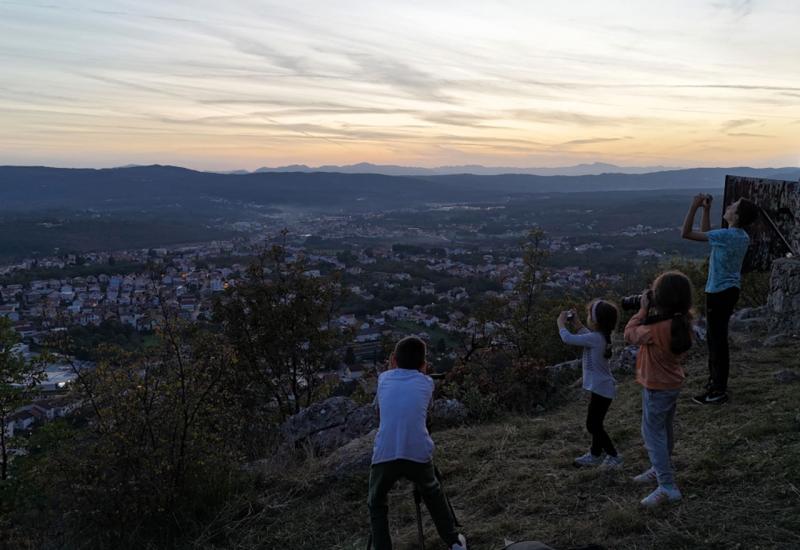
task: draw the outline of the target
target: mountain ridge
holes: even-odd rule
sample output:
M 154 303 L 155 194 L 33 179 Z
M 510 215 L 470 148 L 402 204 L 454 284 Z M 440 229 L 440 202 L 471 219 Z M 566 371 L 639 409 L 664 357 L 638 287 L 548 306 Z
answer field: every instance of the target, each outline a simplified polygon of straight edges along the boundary
M 606 173 L 637 174 L 677 169 L 672 167 L 656 166 L 628 167 L 599 162 L 587 163 L 582 163 L 570 166 L 554 167 L 523 167 L 489 166 L 472 164 L 462 165 L 446 165 L 430 168 L 414 166 L 372 164 L 367 161 L 348 165 L 324 165 L 313 167 L 303 164 L 298 164 L 276 167 L 262 167 L 253 171 L 254 173 L 271 172 L 330 172 L 353 173 L 375 173 L 389 175 L 406 175 L 410 176 L 427 175 L 459 175 L 463 174 L 486 175 L 525 174 L 530 175 L 549 176 L 562 175 L 566 176 L 589 175 L 597 175 Z M 237 170 L 229 173 L 241 173 L 246 171 Z
M 236 175 L 197 171 L 177 166 L 151 165 L 123 168 L 104 168 L 100 169 L 0 166 L 0 209 L 8 211 L 31 210 L 53 208 L 114 210 L 159 207 L 175 203 L 188 210 L 216 201 L 244 202 L 262 205 L 301 207 L 329 210 L 346 209 L 361 210 L 412 207 L 434 204 L 455 204 L 469 202 L 501 202 L 515 196 L 563 192 L 711 189 L 722 188 L 726 174 L 778 179 L 800 180 L 800 168 L 699 168 L 654 172 L 645 174 L 611 174 L 572 176 L 540 176 L 524 174 L 484 175 L 463 174 L 423 176 L 397 176 L 378 174 L 349 174 L 334 172 L 273 172 Z

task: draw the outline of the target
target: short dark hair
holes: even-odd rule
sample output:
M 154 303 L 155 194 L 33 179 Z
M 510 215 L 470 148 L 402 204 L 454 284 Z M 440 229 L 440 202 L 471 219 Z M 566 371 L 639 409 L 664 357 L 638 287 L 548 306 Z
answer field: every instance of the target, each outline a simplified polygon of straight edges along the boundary
M 738 226 L 741 227 L 747 227 L 757 219 L 760 209 L 755 203 L 747 199 L 743 198 L 739 200 L 739 204 L 737 208 Z
M 397 343 L 394 352 L 394 356 L 398 367 L 403 369 L 416 370 L 420 369 L 426 361 L 426 346 L 423 340 L 415 336 L 410 336 L 402 339 Z

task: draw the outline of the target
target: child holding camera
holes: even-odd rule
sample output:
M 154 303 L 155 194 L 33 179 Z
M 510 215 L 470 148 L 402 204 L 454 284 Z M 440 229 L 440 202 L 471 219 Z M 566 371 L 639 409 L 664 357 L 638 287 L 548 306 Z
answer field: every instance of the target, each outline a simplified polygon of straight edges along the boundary
M 709 268 L 706 288 L 706 307 L 709 379 L 704 393 L 693 397 L 693 401 L 699 404 L 722 404 L 728 400 L 727 389 L 729 369 L 728 323 L 740 295 L 741 271 L 750 240 L 745 228 L 758 218 L 758 206 L 746 199 L 740 199 L 728 206 L 723 215 L 729 227 L 711 231 L 709 218 L 712 199 L 710 195 L 698 194 L 694 198 L 682 228 L 682 237 L 689 240 L 706 241 L 710 244 Z M 695 213 L 702 206 L 701 231 L 693 230 Z
M 627 343 L 640 346 L 636 361 L 636 381 L 643 386 L 642 399 L 642 434 L 652 467 L 633 479 L 638 483 L 648 483 L 657 482 L 657 488 L 640 502 L 647 507 L 653 507 L 663 503 L 680 501 L 682 496 L 676 484 L 671 459 L 674 443 L 673 426 L 678 398 L 686 375 L 682 366 L 682 360 L 692 344 L 692 331 L 691 324 L 692 288 L 690 281 L 682 272 L 670 271 L 661 274 L 654 282 L 651 291 L 645 290 L 640 299 L 640 308 L 627 324 L 623 335 Z
M 426 423 L 428 409 L 433 396 L 434 382 L 427 374 L 426 344 L 418 337 L 408 337 L 399 341 L 391 358 L 391 369 L 379 375 L 376 401 L 379 417 L 379 428 L 375 440 L 370 472 L 368 504 L 374 550 L 390 550 L 392 546 L 389 530 L 387 496 L 397 480 L 403 478 L 410 480 L 419 491 L 431 515 L 438 532 L 450 550 L 467 550 L 465 538 L 455 530 L 455 526 L 446 497 L 436 476 L 433 461 L 434 444 L 429 434 Z
M 582 325 L 574 311 L 564 311 L 559 316 L 557 322 L 561 339 L 565 344 L 583 347 L 582 359 L 583 389 L 591 392 L 586 421 L 586 427 L 592 438 L 591 446 L 588 452 L 573 461 L 578 466 L 601 466 L 605 468 L 620 468 L 623 462 L 604 426 L 604 420 L 612 402 L 616 395 L 616 382 L 611 373 L 608 362 L 611 356 L 611 334 L 615 330 L 619 316 L 617 307 L 613 303 L 598 298 L 587 305 L 587 327 Z M 570 331 L 567 327 L 568 323 L 575 332 Z

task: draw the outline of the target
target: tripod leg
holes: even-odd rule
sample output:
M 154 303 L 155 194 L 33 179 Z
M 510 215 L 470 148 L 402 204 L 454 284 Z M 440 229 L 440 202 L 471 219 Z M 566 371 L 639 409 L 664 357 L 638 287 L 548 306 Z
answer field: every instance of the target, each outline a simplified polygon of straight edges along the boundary
M 415 488 L 413 492 L 414 499 L 418 532 L 418 535 L 420 550 L 425 550 L 424 536 L 422 523 L 421 508 L 421 495 L 419 491 Z
M 438 468 L 434 464 L 434 472 L 435 476 L 439 483 L 442 488 L 442 491 L 445 496 L 446 501 L 455 527 L 463 527 L 458 520 L 451 502 L 446 492 L 442 481 L 442 477 L 440 472 Z

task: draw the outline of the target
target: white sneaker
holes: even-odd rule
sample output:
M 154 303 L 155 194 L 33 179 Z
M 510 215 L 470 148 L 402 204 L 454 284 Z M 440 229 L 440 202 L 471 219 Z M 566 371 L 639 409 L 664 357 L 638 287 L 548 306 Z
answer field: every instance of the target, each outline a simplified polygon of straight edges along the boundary
M 574 464 L 577 466 L 586 467 L 593 467 L 598 466 L 603 463 L 604 459 L 604 453 L 598 456 L 593 455 L 590 451 L 579 457 L 574 460 Z
M 452 545 L 450 550 L 467 550 L 467 546 L 465 537 L 461 534 L 458 535 L 459 542 L 455 544 Z
M 654 468 L 650 467 L 649 469 L 633 478 L 633 482 L 641 484 L 646 484 L 657 483 L 657 474 Z
M 623 460 L 622 456 L 618 454 L 617 456 L 607 455 L 600 466 L 601 469 L 606 470 L 617 470 L 622 468 L 623 464 Z
M 654 491 L 640 502 L 642 506 L 650 508 L 656 507 L 663 504 L 677 502 L 682 499 L 682 495 L 677 488 L 669 489 L 663 486 L 659 485 Z

